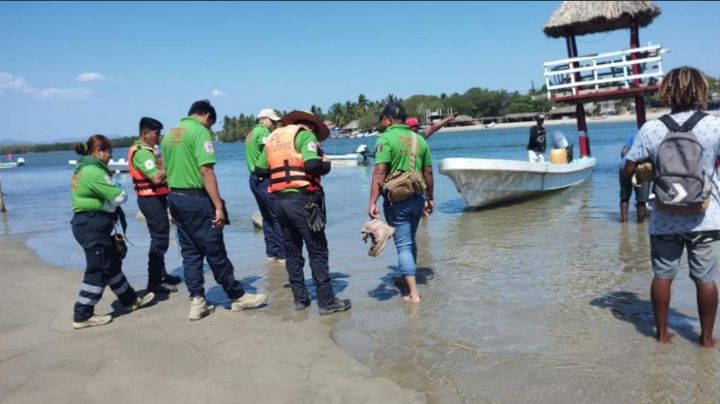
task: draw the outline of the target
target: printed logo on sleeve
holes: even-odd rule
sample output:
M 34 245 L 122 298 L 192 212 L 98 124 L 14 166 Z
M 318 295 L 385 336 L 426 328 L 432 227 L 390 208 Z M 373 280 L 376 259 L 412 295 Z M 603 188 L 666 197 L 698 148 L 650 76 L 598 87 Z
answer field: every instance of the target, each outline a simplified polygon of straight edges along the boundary
M 376 153 L 381 153 L 383 150 L 383 145 L 381 144 L 377 144 L 376 147 Z
M 204 144 L 204 148 L 207 153 L 214 153 L 214 147 L 212 143 L 212 141 L 206 141 Z
M 156 167 L 156 166 L 153 160 L 149 160 L 145 161 L 144 165 L 147 170 L 151 170 Z
M 312 142 L 308 144 L 307 147 L 308 150 L 313 152 L 317 152 L 318 148 L 318 144 L 316 142 Z

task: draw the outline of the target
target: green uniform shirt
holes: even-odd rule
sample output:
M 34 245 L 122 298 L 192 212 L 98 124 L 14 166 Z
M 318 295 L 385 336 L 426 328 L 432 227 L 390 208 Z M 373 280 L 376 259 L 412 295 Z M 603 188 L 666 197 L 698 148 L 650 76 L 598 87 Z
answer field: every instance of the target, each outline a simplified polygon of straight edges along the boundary
M 152 151 L 144 149 L 140 149 L 134 152 L 132 162 L 134 167 L 144 174 L 146 178 L 150 179 L 161 171 L 158 165 L 156 155 Z M 151 147 L 149 145 L 139 140 L 138 140 L 134 142 L 135 146 Z
M 304 162 L 309 160 L 321 158 L 318 153 L 320 149 L 320 145 L 315 135 L 311 132 L 303 129 L 299 131 L 295 138 L 295 147 L 302 155 Z M 262 169 L 269 169 L 269 166 L 265 149 L 264 149 L 254 165 Z M 287 189 L 280 192 L 301 192 L 297 189 Z
M 255 163 L 264 150 L 266 139 L 271 133 L 268 128 L 261 124 L 257 124 L 248 137 L 245 142 L 245 152 L 248 170 L 251 175 L 255 167 Z
M 410 155 L 412 148 L 412 135 L 417 138 L 415 165 L 415 171 L 422 172 L 423 167 L 432 166 L 432 159 L 429 147 L 424 137 L 417 134 L 410 130 L 407 125 L 398 124 L 389 126 L 380 136 L 377 140 L 376 145 L 375 164 L 386 163 L 389 165 L 388 175 L 396 171 L 409 171 L 409 165 Z
M 108 171 L 104 170 L 96 165 L 88 164 L 79 169 L 72 177 L 71 186 L 72 205 L 74 213 L 81 212 L 114 211 L 115 207 L 110 205 L 109 201 L 114 201 L 123 194 L 123 190 L 113 184 Z M 86 159 L 92 159 L 92 157 L 83 157 Z
M 170 133 L 164 136 L 161 145 L 163 160 L 167 175 L 167 183 L 170 188 L 189 189 L 203 189 L 204 185 L 200 171 L 200 166 L 212 165 L 217 162 L 210 131 L 198 121 L 191 117 L 184 117 L 180 122 Z

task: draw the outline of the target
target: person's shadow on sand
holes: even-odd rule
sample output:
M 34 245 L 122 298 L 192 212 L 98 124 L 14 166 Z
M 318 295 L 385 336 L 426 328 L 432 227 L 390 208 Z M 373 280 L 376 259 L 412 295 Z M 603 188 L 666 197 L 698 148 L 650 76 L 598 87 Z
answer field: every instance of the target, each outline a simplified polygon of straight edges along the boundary
M 593 299 L 589 305 L 610 310 L 614 317 L 620 320 L 628 322 L 634 325 L 638 332 L 646 336 L 655 338 L 655 325 L 652 305 L 651 301 L 640 299 L 635 292 L 621 291 L 615 291 Z M 669 309 L 668 322 L 668 328 L 672 330 L 678 335 L 688 340 L 695 342 L 699 339 L 699 334 L 694 331 L 694 325 L 698 322 L 697 318 L 690 317 L 671 308 Z
M 374 289 L 367 292 L 369 296 L 379 301 L 386 301 L 399 294 L 403 296 L 409 295 L 409 291 L 403 277 L 398 275 L 398 266 L 388 266 L 391 272 L 380 278 L 380 284 Z M 416 278 L 417 285 L 426 285 L 428 280 L 432 280 L 434 276 L 434 272 L 431 268 L 423 267 L 417 267 Z M 392 284 L 393 288 L 390 287 Z

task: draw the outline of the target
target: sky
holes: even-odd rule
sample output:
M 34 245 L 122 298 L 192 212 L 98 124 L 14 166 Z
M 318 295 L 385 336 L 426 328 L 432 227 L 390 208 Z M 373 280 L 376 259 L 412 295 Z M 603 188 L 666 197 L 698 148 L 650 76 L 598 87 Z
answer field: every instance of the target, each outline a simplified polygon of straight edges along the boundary
M 567 57 L 564 39 L 548 38 L 542 31 L 543 25 L 562 2 L 441 2 L 0 2 L 0 107 L 5 119 L 0 142 L 45 142 L 82 140 L 97 132 L 113 137 L 135 135 L 140 117 L 152 116 L 170 127 L 175 125 L 196 99 L 210 99 L 220 118 L 213 130 L 221 130 L 223 115 L 255 114 L 265 107 L 281 110 L 308 109 L 314 104 L 325 111 L 335 102 L 356 101 L 359 93 L 374 101 L 391 94 L 403 98 L 416 94 L 462 93 L 473 87 L 524 92 L 543 84 L 543 62 Z M 683 65 L 692 65 L 715 77 L 720 76 L 720 52 L 718 48 L 720 2 L 655 2 L 663 11 L 649 26 L 640 30 L 640 44 L 654 43 L 670 49 L 664 56 L 664 70 Z M 614 51 L 629 48 L 629 29 L 577 37 L 579 54 Z

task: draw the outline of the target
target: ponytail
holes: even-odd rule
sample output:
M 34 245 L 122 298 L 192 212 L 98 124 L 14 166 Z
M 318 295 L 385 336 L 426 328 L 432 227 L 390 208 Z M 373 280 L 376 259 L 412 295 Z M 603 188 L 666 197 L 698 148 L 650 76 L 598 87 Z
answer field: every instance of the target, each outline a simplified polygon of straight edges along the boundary
M 79 155 L 86 155 L 88 154 L 87 150 L 87 146 L 86 143 L 77 143 L 74 148 L 76 153 Z

